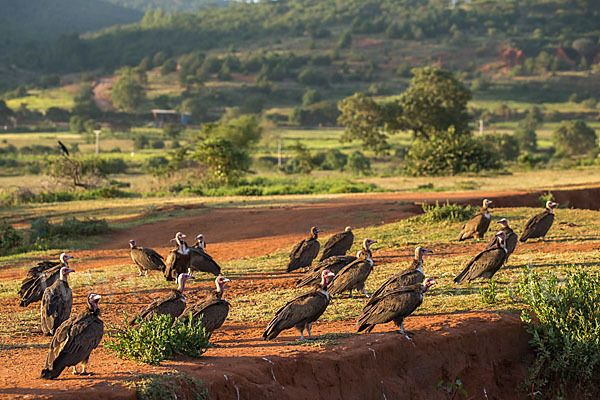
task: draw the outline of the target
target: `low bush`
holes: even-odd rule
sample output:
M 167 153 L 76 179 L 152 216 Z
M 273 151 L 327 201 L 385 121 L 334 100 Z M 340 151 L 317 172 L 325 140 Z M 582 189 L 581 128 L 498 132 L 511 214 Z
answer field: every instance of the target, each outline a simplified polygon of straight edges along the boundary
M 0 255 L 2 256 L 10 254 L 18 248 L 23 244 L 23 238 L 21 234 L 11 225 L 4 220 L 0 226 Z
M 203 328 L 200 321 L 193 323 L 193 318 L 189 318 L 189 323 L 184 323 L 178 320 L 173 321 L 172 317 L 167 315 L 157 315 L 153 319 L 140 321 L 135 327 L 129 326 L 126 315 L 124 327 L 109 326 L 106 335 L 109 339 L 104 342 L 104 347 L 121 359 L 130 359 L 157 366 L 162 360 L 169 359 L 176 353 L 188 355 L 192 357 L 199 358 L 210 347 L 209 341 L 211 334 Z
M 529 372 L 527 387 L 534 387 L 537 392 L 543 393 L 543 398 L 568 398 L 575 393 L 591 398 L 597 398 L 598 391 L 597 386 L 600 369 L 600 299 L 600 274 L 592 272 L 581 267 L 573 267 L 566 276 L 560 278 L 550 271 L 544 276 L 526 267 L 515 293 L 527 307 L 521 314 L 521 318 L 532 337 L 530 342 L 535 350 L 536 358 Z
M 111 231 L 105 219 L 88 218 L 80 220 L 74 217 L 66 218 L 60 223 L 51 223 L 46 218 L 42 217 L 31 222 L 33 233 L 33 239 L 53 239 L 51 240 L 69 239 L 106 233 Z
M 427 222 L 444 222 L 442 221 L 457 222 L 466 221 L 475 215 L 476 209 L 470 205 L 464 206 L 456 204 L 450 204 L 449 201 L 441 205 L 436 201 L 435 205 L 428 205 L 425 201 L 422 205 L 422 207 L 424 214 L 420 217 Z

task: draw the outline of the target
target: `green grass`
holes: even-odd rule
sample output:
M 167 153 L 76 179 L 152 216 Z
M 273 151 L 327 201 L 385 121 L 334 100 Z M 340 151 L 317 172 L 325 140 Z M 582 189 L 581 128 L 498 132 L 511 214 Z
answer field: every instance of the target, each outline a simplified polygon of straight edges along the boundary
M 320 347 L 330 345 L 334 345 L 339 343 L 338 339 L 340 339 L 355 336 L 355 333 L 327 333 L 322 335 L 314 336 L 311 338 L 307 338 L 304 340 L 299 339 L 286 344 L 296 346 L 301 346 Z
M 202 381 L 187 374 L 174 370 L 161 373 L 155 374 L 137 374 L 123 381 L 124 385 L 132 389 L 135 389 L 140 400 L 151 400 L 174 399 L 181 398 L 199 400 L 209 400 L 208 390 L 206 390 Z
M 8 107 L 14 110 L 18 110 L 21 106 L 21 104 L 26 104 L 28 109 L 38 111 L 44 112 L 51 107 L 58 107 L 70 110 L 74 105 L 74 96 L 66 91 L 62 88 L 52 88 L 54 89 L 38 90 L 29 90 L 28 95 L 24 97 L 11 99 L 6 102 Z

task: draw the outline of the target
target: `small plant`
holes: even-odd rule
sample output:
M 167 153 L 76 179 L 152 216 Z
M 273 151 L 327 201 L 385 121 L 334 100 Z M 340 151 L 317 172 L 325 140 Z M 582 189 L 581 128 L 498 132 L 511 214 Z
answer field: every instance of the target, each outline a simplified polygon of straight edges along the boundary
M 462 381 L 458 379 L 455 380 L 457 381 L 453 382 L 444 383 L 444 380 L 441 380 L 437 385 L 437 389 L 445 391 L 449 394 L 446 396 L 450 399 L 454 399 L 458 393 L 465 398 L 468 398 L 468 394 L 462 386 Z
M 544 277 L 526 267 L 514 293 L 528 308 L 522 311 L 521 318 L 532 337 L 531 341 L 536 353 L 536 358 L 531 368 L 526 387 L 532 387 L 544 394 L 544 398 L 568 397 L 569 393 L 597 394 L 596 384 L 600 371 L 600 296 L 600 274 L 591 272 L 581 267 L 572 268 L 562 280 L 550 271 Z
M 555 201 L 555 198 L 552 192 L 546 192 L 538 197 L 538 200 L 542 207 L 545 207 L 547 201 Z
M 125 326 L 121 328 L 110 325 L 107 333 L 108 339 L 104 345 L 109 351 L 116 354 L 119 358 L 136 360 L 153 365 L 158 365 L 162 360 L 171 358 L 174 353 L 183 354 L 198 358 L 209 348 L 210 333 L 205 331 L 200 322 L 193 323 L 193 318 L 190 318 L 188 323 L 183 323 L 177 319 L 174 323 L 172 317 L 165 315 L 157 315 L 153 319 L 140 321 L 135 327 L 129 326 L 127 317 L 125 314 Z
M 204 386 L 204 383 L 200 380 L 183 373 L 174 370 L 159 374 L 141 374 L 137 375 L 131 380 L 124 381 L 124 384 L 128 387 L 136 390 L 139 399 L 144 400 L 158 400 L 167 399 L 190 398 L 197 400 L 202 400 L 209 399 L 208 392 Z
M 465 221 L 472 217 L 475 213 L 474 208 L 468 205 L 463 207 L 457 204 L 450 204 L 448 200 L 445 204 L 441 205 L 436 201 L 436 205 L 429 205 L 425 202 L 423 203 L 422 208 L 424 212 L 423 219 L 428 222 L 440 222 L 444 221 L 455 222 Z
M 497 297 L 496 287 L 497 289 L 497 284 L 496 280 L 492 279 L 488 283 L 487 288 L 482 286 L 479 291 L 481 298 L 481 302 L 488 304 L 496 304 L 497 302 L 496 295 Z

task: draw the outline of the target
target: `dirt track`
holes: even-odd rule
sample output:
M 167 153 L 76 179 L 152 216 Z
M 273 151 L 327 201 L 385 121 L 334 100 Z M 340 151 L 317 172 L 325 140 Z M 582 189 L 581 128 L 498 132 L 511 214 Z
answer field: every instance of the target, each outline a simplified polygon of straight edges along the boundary
M 527 339 L 516 317 L 491 313 L 471 313 L 460 315 L 431 315 L 410 317 L 406 327 L 417 334 L 411 343 L 393 333 L 381 334 L 395 329 L 390 325 L 378 326 L 374 333 L 341 339 L 339 345 L 320 348 L 287 345 L 296 336 L 291 330 L 272 342 L 266 343 L 259 339 L 265 324 L 227 324 L 214 335 L 214 339 L 221 347 L 210 349 L 204 358 L 197 360 L 181 357 L 163 365 L 184 371 L 205 381 L 213 398 L 222 399 L 288 398 L 401 399 L 445 399 L 445 393 L 435 388 L 440 379 L 450 383 L 466 374 L 470 378 L 464 389 L 476 398 L 502 399 L 523 398 L 513 390 L 526 373 Z M 509 192 L 482 193 L 420 193 L 363 195 L 346 197 L 315 204 L 270 208 L 212 209 L 200 215 L 147 225 L 116 233 L 98 249 L 75 253 L 78 257 L 94 255 L 94 259 L 77 265 L 84 270 L 129 263 L 127 241 L 133 237 L 145 246 L 165 248 L 176 230 L 192 235 L 201 232 L 207 237 L 210 251 L 216 259 L 224 261 L 257 256 L 288 248 L 306 233 L 311 224 L 318 225 L 330 232 L 338 231 L 347 225 L 359 227 L 396 221 L 419 212 L 418 202 L 450 199 L 454 202 L 479 203 L 482 197 L 492 198 L 497 206 L 535 205 L 539 193 Z M 48 340 L 34 333 L 12 340 L 10 344 L 21 348 L 7 350 L 9 344 L 0 344 L 0 397 L 23 397 L 29 394 L 38 397 L 79 398 L 93 388 L 94 398 L 134 398 L 134 393 L 115 384 L 134 373 L 165 371 L 164 367 L 142 366 L 116 358 L 99 349 L 92 354 L 91 368 L 97 374 L 91 378 L 77 377 L 64 373 L 60 380 L 49 382 L 36 379 L 45 357 Z M 269 290 L 270 285 L 292 287 L 296 275 L 258 273 L 240 281 L 237 288 L 232 288 L 230 299 L 257 290 Z M 159 294 L 144 292 L 111 294 L 111 306 L 103 309 L 104 321 L 116 321 L 123 309 L 135 309 Z M 569 201 L 571 205 L 583 204 L 584 208 L 599 208 L 592 200 L 598 189 L 582 192 L 553 192 L 560 202 Z M 315 324 L 314 334 L 355 331 L 353 320 Z M 2 313 L 22 312 L 15 298 L 0 299 Z M 192 300 L 203 296 L 213 285 L 207 280 L 198 284 L 189 294 Z M 86 288 L 75 290 L 75 309 L 82 307 Z M 13 279 L 23 271 L 5 270 L 0 273 L 0 280 Z M 439 256 L 451 256 L 461 250 L 448 245 Z M 407 257 L 383 252 L 379 256 L 394 257 L 402 261 Z

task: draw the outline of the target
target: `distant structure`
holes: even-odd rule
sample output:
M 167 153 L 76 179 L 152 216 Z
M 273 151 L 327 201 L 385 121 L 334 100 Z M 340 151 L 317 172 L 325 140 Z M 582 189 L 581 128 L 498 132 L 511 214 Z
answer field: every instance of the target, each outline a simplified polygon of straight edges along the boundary
M 153 109 L 152 112 L 154 119 L 154 125 L 157 127 L 162 127 L 166 124 L 178 124 L 186 124 L 191 116 L 191 113 L 187 112 L 180 115 L 177 111 L 173 110 L 157 109 Z

